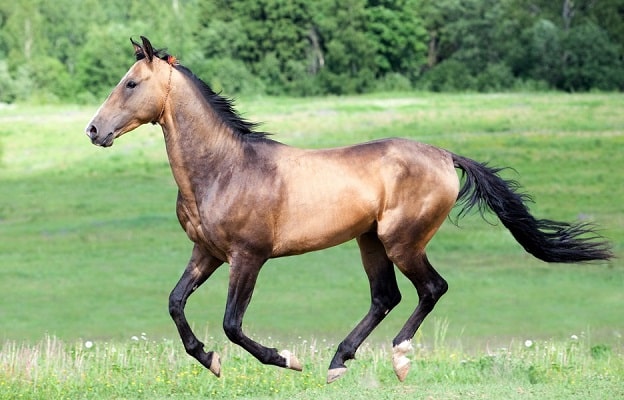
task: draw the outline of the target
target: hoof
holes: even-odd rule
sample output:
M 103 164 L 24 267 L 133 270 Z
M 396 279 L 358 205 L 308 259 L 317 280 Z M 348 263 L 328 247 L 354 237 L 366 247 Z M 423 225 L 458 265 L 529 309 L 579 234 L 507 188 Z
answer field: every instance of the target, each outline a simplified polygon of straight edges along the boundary
M 286 368 L 291 369 L 297 371 L 302 371 L 302 366 L 300 362 L 291 352 L 287 350 L 283 350 L 283 351 L 279 353 L 286 361 Z
M 212 373 L 218 377 L 220 377 L 221 368 L 221 364 L 219 355 L 217 353 L 213 353 L 212 358 L 212 360 L 210 364 L 209 369 Z
M 337 380 L 343 376 L 346 373 L 347 369 L 346 367 L 342 367 L 338 368 L 334 368 L 328 371 L 327 380 L 327 384 L 329 384 Z
M 407 358 L 406 354 L 411 351 L 413 348 L 410 341 L 405 341 L 400 344 L 393 347 L 393 354 L 392 358 L 393 366 L 394 371 L 399 381 L 403 382 L 405 379 L 409 371 L 411 361 Z
M 393 365 L 394 371 L 396 375 L 400 382 L 404 381 L 409 371 L 410 367 L 410 360 L 406 358 L 408 357 L 403 357 L 404 360 L 402 360 L 399 362 L 393 362 Z

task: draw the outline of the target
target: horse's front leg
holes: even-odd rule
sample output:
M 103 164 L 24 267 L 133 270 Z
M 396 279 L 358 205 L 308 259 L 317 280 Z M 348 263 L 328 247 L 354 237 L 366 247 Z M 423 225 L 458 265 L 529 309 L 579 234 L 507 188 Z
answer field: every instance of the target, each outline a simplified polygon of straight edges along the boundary
M 266 259 L 255 256 L 246 255 L 233 257 L 230 268 L 229 288 L 223 324 L 224 331 L 229 339 L 234 343 L 242 347 L 264 364 L 268 364 L 300 371 L 302 367 L 298 359 L 289 351 L 278 352 L 276 348 L 268 348 L 256 342 L 245 335 L 242 329 L 243 316 L 251 299 L 259 272 Z
M 208 254 L 199 246 L 195 245 L 191 258 L 182 276 L 171 293 L 169 299 L 169 312 L 175 323 L 187 353 L 195 358 L 203 365 L 211 371 L 217 376 L 220 376 L 220 360 L 218 354 L 211 352 L 204 352 L 203 343 L 199 341 L 191 329 L 186 319 L 184 312 L 184 307 L 189 296 L 203 283 L 211 276 L 211 274 L 224 262 Z

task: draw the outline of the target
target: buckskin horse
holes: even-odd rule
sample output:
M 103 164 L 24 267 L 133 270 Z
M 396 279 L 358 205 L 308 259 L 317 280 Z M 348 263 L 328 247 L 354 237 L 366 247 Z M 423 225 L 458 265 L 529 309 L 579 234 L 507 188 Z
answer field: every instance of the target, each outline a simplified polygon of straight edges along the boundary
M 265 347 L 247 336 L 242 329 L 242 322 L 261 268 L 268 259 L 299 254 L 330 247 L 355 238 L 360 249 L 362 262 L 370 283 L 371 305 L 366 315 L 339 345 L 329 367 L 327 382 L 333 382 L 346 372 L 346 361 L 353 359 L 359 346 L 401 299 L 395 275 L 394 266 L 413 283 L 419 298 L 416 308 L 393 341 L 392 363 L 398 379 L 403 381 L 409 371 L 411 340 L 424 319 L 447 289 L 447 284 L 427 260 L 425 247 L 457 202 L 461 207 L 460 216 L 476 207 L 483 214 L 485 209 L 491 209 L 527 252 L 546 262 L 579 262 L 611 259 L 610 245 L 596 233 L 593 225 L 582 223 L 571 224 L 532 217 L 526 205 L 529 197 L 519 192 L 517 183 L 499 177 L 500 170 L 433 146 L 399 138 L 382 139 L 340 148 L 313 150 L 291 147 L 273 140 L 234 110 L 232 101 L 218 94 L 164 50 L 155 50 L 147 38 L 141 37 L 141 44 L 132 40 L 136 61 L 102 105 L 86 128 L 86 133 L 94 145 L 109 147 L 116 138 L 148 122 L 162 126 L 168 158 L 178 189 L 176 213 L 181 226 L 194 244 L 190 261 L 169 297 L 169 309 L 187 353 L 219 377 L 222 364 L 217 352 L 207 351 L 189 327 L 184 311 L 187 299 L 223 263 L 229 264 L 229 284 L 223 327 L 228 339 L 246 350 L 263 363 L 301 371 L 302 365 L 293 353 Z M 456 169 L 463 171 L 462 187 Z

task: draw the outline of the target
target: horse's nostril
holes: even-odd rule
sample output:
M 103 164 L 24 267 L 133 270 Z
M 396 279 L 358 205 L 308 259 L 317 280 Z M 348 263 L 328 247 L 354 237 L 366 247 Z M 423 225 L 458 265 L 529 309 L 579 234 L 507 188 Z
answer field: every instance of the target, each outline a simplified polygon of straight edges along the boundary
M 95 125 L 91 125 L 89 130 L 89 134 L 92 136 L 97 134 L 97 127 L 96 129 Z

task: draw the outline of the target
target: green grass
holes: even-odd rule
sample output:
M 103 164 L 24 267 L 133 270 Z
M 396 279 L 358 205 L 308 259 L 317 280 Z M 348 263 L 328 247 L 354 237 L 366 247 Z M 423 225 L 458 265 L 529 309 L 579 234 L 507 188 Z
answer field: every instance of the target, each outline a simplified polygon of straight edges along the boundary
M 581 218 L 597 222 L 614 245 L 617 259 L 605 265 L 546 265 L 527 256 L 502 226 L 489 224 L 474 215 L 460 220 L 460 228 L 446 222 L 429 247 L 430 259 L 451 287 L 421 329 L 423 342 L 430 345 L 435 335 L 434 318 L 449 320 L 446 342 L 450 351 L 479 360 L 490 349 L 531 340 L 566 346 L 572 334 L 584 338 L 582 357 L 580 372 L 526 387 L 527 374 L 485 374 L 481 380 L 453 381 L 454 368 L 438 357 L 427 353 L 404 387 L 393 381 L 387 355 L 372 349 L 353 363 L 347 382 L 320 388 L 330 356 L 304 359 L 311 378 L 265 367 L 225 344 L 221 326 L 227 283 L 227 265 L 220 269 L 188 302 L 188 317 L 198 332 L 241 359 L 241 364 L 226 360 L 223 368 L 250 368 L 254 379 L 284 379 L 277 389 L 315 398 L 347 393 L 370 374 L 370 360 L 380 359 L 381 379 L 371 393 L 415 393 L 445 398 L 480 396 L 490 380 L 509 397 L 522 397 L 517 388 L 535 396 L 556 386 L 571 398 L 573 389 L 581 393 L 591 378 L 612 367 L 592 358 L 590 348 L 603 345 L 612 350 L 610 358 L 621 370 L 624 305 L 624 225 L 622 176 L 624 139 L 624 96 L 617 94 L 543 94 L 467 95 L 395 94 L 387 95 L 301 99 L 267 98 L 241 99 L 238 107 L 248 119 L 265 122 L 262 128 L 275 134 L 277 140 L 301 147 L 339 146 L 386 136 L 408 137 L 444 147 L 468 157 L 515 168 L 504 175 L 519 180 L 536 201 L 530 208 L 539 217 L 573 221 Z M 98 351 L 116 346 L 127 350 L 129 338 L 144 332 L 159 345 L 176 352 L 171 374 L 200 371 L 184 353 L 167 311 L 167 297 L 190 256 L 191 245 L 177 223 L 174 210 L 176 190 L 168 165 L 160 128 L 148 124 L 118 140 L 111 149 L 95 148 L 81 132 L 96 108 L 15 106 L 0 108 L 0 340 L 42 356 L 47 334 L 59 341 L 60 354 L 72 354 L 71 343 L 93 340 Z M 295 345 L 303 340 L 337 344 L 369 309 L 368 285 L 355 244 L 350 243 L 326 251 L 270 261 L 262 271 L 244 326 L 255 338 Z M 387 347 L 415 306 L 418 298 L 406 280 L 399 276 L 403 301 L 371 336 L 370 349 Z M 86 352 L 86 377 L 55 386 L 23 379 L 23 388 L 75 398 L 102 366 L 89 360 L 93 352 Z M 234 372 L 217 381 L 202 371 L 194 381 L 179 380 L 178 389 L 233 394 L 239 380 Z M 101 397 L 137 397 L 123 372 L 108 374 L 114 390 Z M 161 358 L 136 360 L 139 378 L 145 386 L 166 363 Z M 10 369 L 0 364 L 0 386 L 21 381 L 22 367 Z M 245 386 L 261 398 L 277 395 L 258 382 Z M 595 379 L 594 390 L 612 381 Z M 157 396 L 167 397 L 169 388 L 164 386 Z M 439 380 L 427 377 L 438 368 Z M 454 383 L 447 392 L 445 382 Z M 573 386 L 566 380 L 584 383 Z
M 145 335 L 120 342 L 66 343 L 50 337 L 30 346 L 7 343 L 0 350 L 0 399 L 97 399 L 234 398 L 351 399 L 438 398 L 453 399 L 466 398 L 537 399 L 566 398 L 593 399 L 618 398 L 623 395 L 624 358 L 605 346 L 589 346 L 585 337 L 556 341 L 511 342 L 507 347 L 492 348 L 477 355 L 464 353 L 456 347 L 449 347 L 444 340 L 445 323 L 437 321 L 437 336 L 433 346 L 428 346 L 418 337 L 410 375 L 404 384 L 397 381 L 390 366 L 390 350 L 387 346 L 375 347 L 365 343 L 345 376 L 329 386 L 325 385 L 326 369 L 334 350 L 334 343 L 302 340 L 288 345 L 304 360 L 304 371 L 298 372 L 263 366 L 241 349 L 227 342 L 207 340 L 208 345 L 219 350 L 225 363 L 220 380 L 190 359 L 175 340 L 151 340 Z M 284 346 L 278 341 L 267 340 L 274 346 Z

